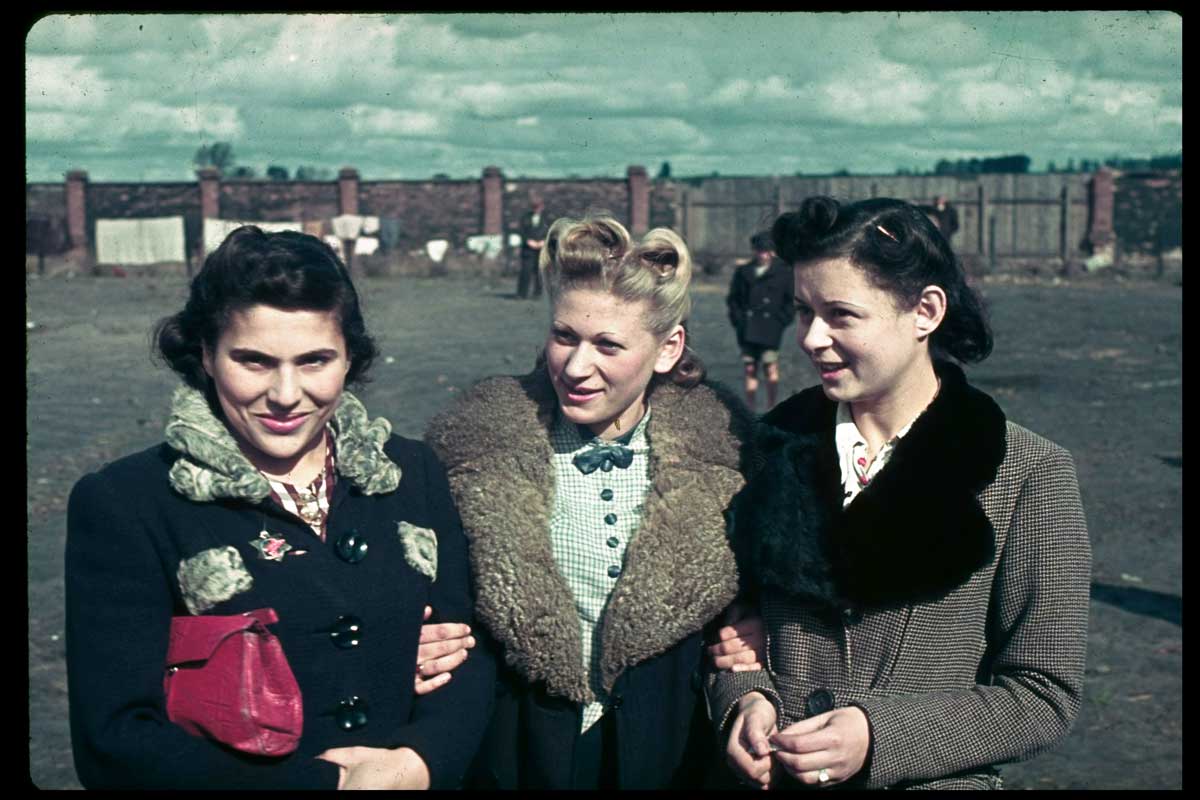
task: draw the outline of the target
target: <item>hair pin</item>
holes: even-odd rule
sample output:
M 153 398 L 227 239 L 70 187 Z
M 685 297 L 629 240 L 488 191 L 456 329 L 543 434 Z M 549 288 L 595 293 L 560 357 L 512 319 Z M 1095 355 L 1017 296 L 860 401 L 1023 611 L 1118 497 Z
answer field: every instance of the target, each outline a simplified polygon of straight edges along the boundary
M 883 234 L 898 244 L 899 242 L 897 237 L 883 227 L 882 225 L 876 224 L 876 228 Z

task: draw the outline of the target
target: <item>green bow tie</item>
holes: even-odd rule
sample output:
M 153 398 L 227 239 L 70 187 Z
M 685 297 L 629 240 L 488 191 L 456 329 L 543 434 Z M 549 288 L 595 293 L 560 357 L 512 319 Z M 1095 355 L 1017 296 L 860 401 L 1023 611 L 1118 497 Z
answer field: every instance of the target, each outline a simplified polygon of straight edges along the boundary
M 599 468 L 604 472 L 610 472 L 613 466 L 624 469 L 631 465 L 634 453 L 631 448 L 615 443 L 592 443 L 590 448 L 576 455 L 573 459 L 574 465 L 584 474 L 590 474 Z

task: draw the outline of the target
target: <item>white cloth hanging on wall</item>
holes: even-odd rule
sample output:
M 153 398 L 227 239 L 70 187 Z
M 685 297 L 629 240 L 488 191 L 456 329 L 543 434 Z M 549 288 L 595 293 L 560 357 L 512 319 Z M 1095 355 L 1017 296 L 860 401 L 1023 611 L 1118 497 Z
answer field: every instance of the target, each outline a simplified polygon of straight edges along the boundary
M 182 216 L 127 219 L 96 219 L 96 261 L 101 264 L 118 264 L 136 265 L 185 261 L 184 220 Z
M 426 241 L 425 249 L 428 256 L 435 262 L 441 262 L 449 246 L 449 242 L 445 238 Z
M 364 218 L 360 215 L 348 214 L 343 214 L 331 219 L 331 224 L 334 234 L 340 238 L 346 240 L 353 240 L 357 238 L 362 230 Z
M 492 235 L 481 235 L 471 236 L 466 239 L 467 248 L 470 252 L 477 253 L 486 258 L 493 259 L 498 257 L 503 249 L 503 238 L 501 234 L 494 234 Z
M 338 256 L 344 262 L 346 258 L 343 241 L 333 234 L 328 234 L 323 237 L 323 241 L 331 247 Z
M 287 231 L 303 232 L 303 223 L 296 221 L 285 221 L 275 222 L 205 218 L 203 234 L 205 253 L 210 253 L 216 249 L 232 231 L 245 225 L 253 225 L 268 233 L 275 233 Z
M 373 254 L 378 250 L 380 242 L 378 238 L 361 236 L 355 240 L 354 255 L 364 255 L 368 256 Z
M 373 236 L 379 233 L 380 227 L 380 216 L 363 216 L 363 222 L 361 234 Z

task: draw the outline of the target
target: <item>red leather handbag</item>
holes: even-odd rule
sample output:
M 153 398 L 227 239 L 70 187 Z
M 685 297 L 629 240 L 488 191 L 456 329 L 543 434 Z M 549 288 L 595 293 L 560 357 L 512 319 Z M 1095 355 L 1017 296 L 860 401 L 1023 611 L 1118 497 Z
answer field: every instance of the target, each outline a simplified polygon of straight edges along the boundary
M 273 608 L 265 608 L 230 616 L 175 616 L 172 620 L 164 680 L 167 713 L 170 720 L 196 736 L 206 736 L 241 751 L 257 755 L 276 756 L 294 752 L 302 734 L 303 712 L 300 690 L 277 637 L 265 627 L 279 620 Z

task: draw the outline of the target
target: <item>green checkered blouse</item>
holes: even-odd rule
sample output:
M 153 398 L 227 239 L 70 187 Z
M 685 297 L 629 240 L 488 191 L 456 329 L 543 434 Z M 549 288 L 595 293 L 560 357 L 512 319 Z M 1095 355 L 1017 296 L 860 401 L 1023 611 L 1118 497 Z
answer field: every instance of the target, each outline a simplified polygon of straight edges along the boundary
M 589 683 L 598 700 L 584 707 L 581 731 L 585 731 L 602 717 L 608 699 L 599 679 L 600 643 L 600 618 L 623 569 L 625 552 L 640 523 L 645 499 L 651 487 L 646 426 L 650 416 L 648 411 L 630 433 L 617 440 L 633 449 L 633 460 L 628 468 L 597 469 L 586 476 L 573 464 L 573 458 L 599 439 L 559 414 L 551 433 L 555 481 L 554 506 L 550 527 L 552 548 L 555 559 L 573 594 L 578 615 L 583 646 L 583 661 L 589 670 Z

